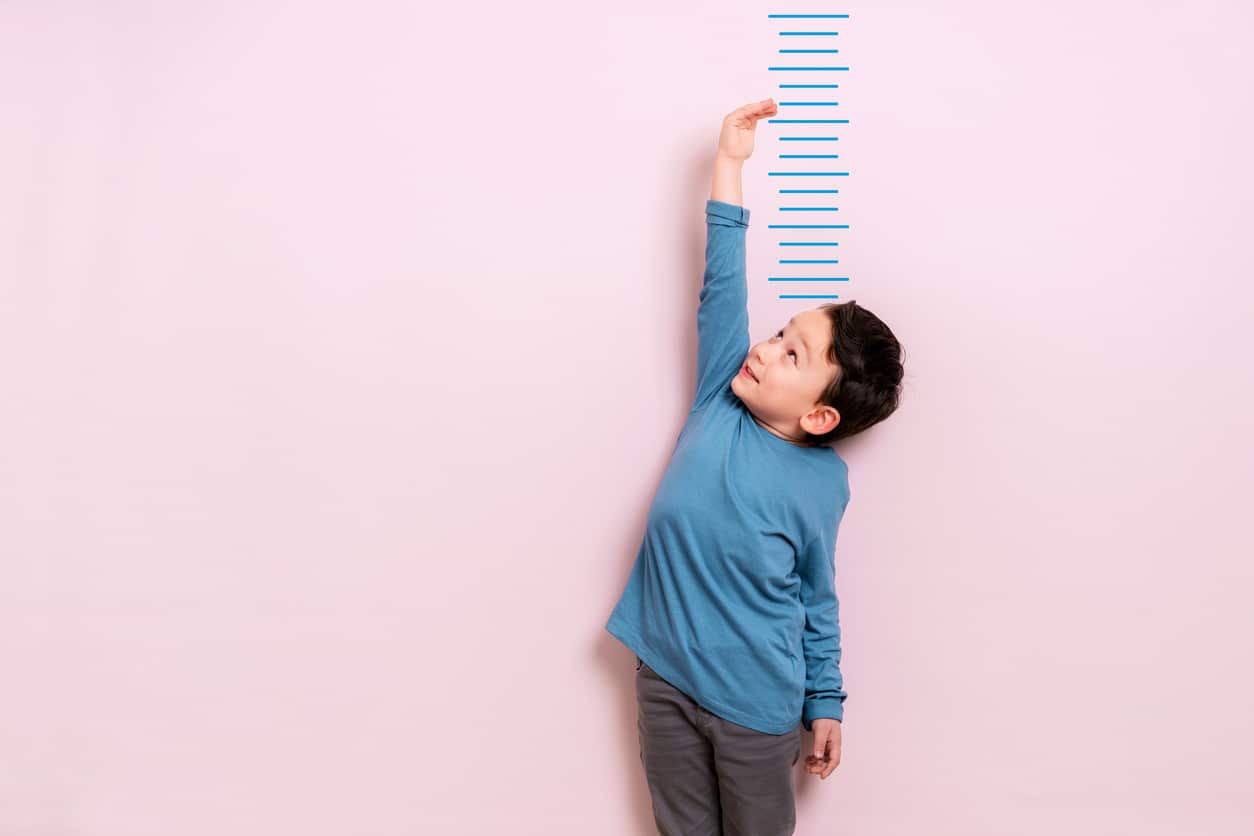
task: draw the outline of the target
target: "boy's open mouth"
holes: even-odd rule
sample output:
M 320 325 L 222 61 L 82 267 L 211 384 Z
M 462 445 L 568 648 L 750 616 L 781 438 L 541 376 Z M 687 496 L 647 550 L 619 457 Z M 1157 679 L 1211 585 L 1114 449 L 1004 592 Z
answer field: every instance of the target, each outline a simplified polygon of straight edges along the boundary
M 745 364 L 742 369 L 742 374 L 744 374 L 756 382 L 758 382 L 757 378 L 747 364 Z

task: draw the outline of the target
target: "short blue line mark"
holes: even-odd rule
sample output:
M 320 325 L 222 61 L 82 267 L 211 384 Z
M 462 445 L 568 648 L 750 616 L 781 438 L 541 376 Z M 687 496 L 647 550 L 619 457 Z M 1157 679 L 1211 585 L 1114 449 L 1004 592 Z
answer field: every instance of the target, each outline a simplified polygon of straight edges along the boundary
M 836 31 L 827 32 L 829 31 L 782 31 L 777 34 L 783 36 L 806 35 L 829 35 L 833 36 L 840 34 Z
M 835 194 L 839 193 L 839 189 L 778 189 L 779 193 L 783 194 L 788 193 L 810 193 L 831 194 Z
M 840 51 L 837 49 L 779 49 L 779 53 L 789 54 L 804 53 L 811 54 L 815 53 L 828 54 L 834 54 Z
M 768 70 L 775 71 L 848 71 L 849 67 L 804 66 L 768 66 Z
M 833 259 L 829 260 L 819 259 L 779 259 L 779 264 L 838 264 L 839 260 Z
M 848 281 L 849 277 L 768 277 L 768 281 Z
M 798 84 L 782 83 L 778 86 L 781 88 L 839 88 L 839 84 L 823 84 L 819 83 L 811 84 Z
M 781 141 L 838 141 L 839 137 L 782 137 L 776 137 Z
M 767 228 L 796 229 L 848 229 L 849 225 L 791 225 L 769 224 Z
M 768 172 L 768 176 L 848 176 L 850 172 Z
M 849 14 L 768 14 L 768 18 L 849 18 Z
M 812 102 L 782 102 L 776 103 L 780 106 L 835 106 L 839 105 L 839 102 L 833 101 L 828 102 L 822 101 L 816 101 Z
M 839 158 L 840 155 L 834 154 L 827 155 L 821 154 L 779 154 L 778 157 L 782 159 L 797 158 L 803 158 L 834 159 Z
M 780 211 L 839 211 L 839 207 L 779 207 Z
M 834 299 L 841 298 L 837 295 L 833 294 L 828 295 L 820 294 L 782 294 L 777 298 L 784 299 Z
M 795 124 L 799 123 L 808 124 L 848 124 L 849 120 L 845 119 L 768 119 L 768 123 L 782 123 Z
M 780 246 L 839 246 L 839 242 L 778 242 Z

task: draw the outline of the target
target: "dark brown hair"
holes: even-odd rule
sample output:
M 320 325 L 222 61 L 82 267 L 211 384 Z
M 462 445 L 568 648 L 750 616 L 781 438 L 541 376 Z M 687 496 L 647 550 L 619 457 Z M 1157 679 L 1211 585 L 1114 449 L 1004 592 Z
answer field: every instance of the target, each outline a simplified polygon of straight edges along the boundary
M 820 397 L 820 403 L 835 408 L 841 416 L 837 427 L 822 435 L 806 434 L 806 440 L 813 445 L 820 446 L 855 435 L 884 420 L 898 408 L 903 372 L 901 345 L 886 324 L 870 311 L 851 301 L 819 306 L 828 316 L 833 330 L 828 361 L 840 367 Z

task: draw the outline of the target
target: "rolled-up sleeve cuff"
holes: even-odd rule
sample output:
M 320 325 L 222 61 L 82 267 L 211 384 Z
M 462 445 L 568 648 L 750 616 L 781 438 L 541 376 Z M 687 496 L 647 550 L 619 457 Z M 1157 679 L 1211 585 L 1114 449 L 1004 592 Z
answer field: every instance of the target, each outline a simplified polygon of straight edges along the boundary
M 823 698 L 806 701 L 803 707 L 803 724 L 806 731 L 811 731 L 813 720 L 821 718 L 828 718 L 843 722 L 843 701 L 839 699 Z
M 706 205 L 707 221 L 718 222 L 713 219 L 720 219 L 732 223 L 721 223 L 721 225 L 734 225 L 744 227 L 748 226 L 750 212 L 747 208 L 717 200 L 709 199 Z

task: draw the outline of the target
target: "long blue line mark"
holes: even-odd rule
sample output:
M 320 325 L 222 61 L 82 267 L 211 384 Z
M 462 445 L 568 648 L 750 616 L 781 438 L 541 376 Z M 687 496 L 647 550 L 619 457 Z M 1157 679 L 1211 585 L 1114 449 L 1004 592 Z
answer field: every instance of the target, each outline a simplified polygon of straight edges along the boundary
M 849 176 L 849 172 L 768 172 L 768 176 Z
M 833 259 L 829 260 L 817 259 L 779 259 L 779 264 L 838 264 L 839 260 Z
M 784 299 L 834 299 L 841 298 L 837 295 L 833 294 L 828 295 L 820 294 L 782 294 L 777 298 Z
M 775 71 L 848 71 L 849 67 L 804 66 L 768 66 L 768 70 Z
M 811 84 L 789 83 L 782 83 L 778 86 L 781 88 L 839 88 L 839 84 L 829 84 L 817 83 Z
M 835 207 L 779 207 L 781 211 L 839 211 L 839 208 Z
M 778 157 L 782 159 L 837 159 L 841 155 L 835 154 L 779 154 Z
M 781 141 L 838 141 L 839 137 L 785 137 L 781 136 L 776 138 Z
M 801 53 L 812 54 L 816 53 L 827 54 L 834 54 L 839 53 L 839 49 L 779 49 L 778 52 L 785 54 L 797 54 Z
M 839 242 L 778 242 L 780 246 L 839 246 Z
M 784 36 L 807 35 L 827 35 L 834 36 L 839 35 L 839 32 L 835 31 L 828 32 L 826 31 L 782 31 L 777 34 Z
M 778 189 L 779 193 L 783 194 L 790 193 L 810 193 L 833 194 L 839 193 L 839 189 Z
M 768 18 L 849 18 L 849 14 L 768 14 Z
M 844 119 L 768 119 L 768 123 L 807 124 L 848 124 L 850 120 Z
M 840 103 L 836 101 L 814 101 L 812 102 L 782 102 L 776 103 L 780 106 L 836 106 Z
M 768 281 L 848 281 L 849 277 L 768 277 Z
M 791 225 L 769 224 L 767 228 L 798 229 L 848 229 L 849 225 Z

